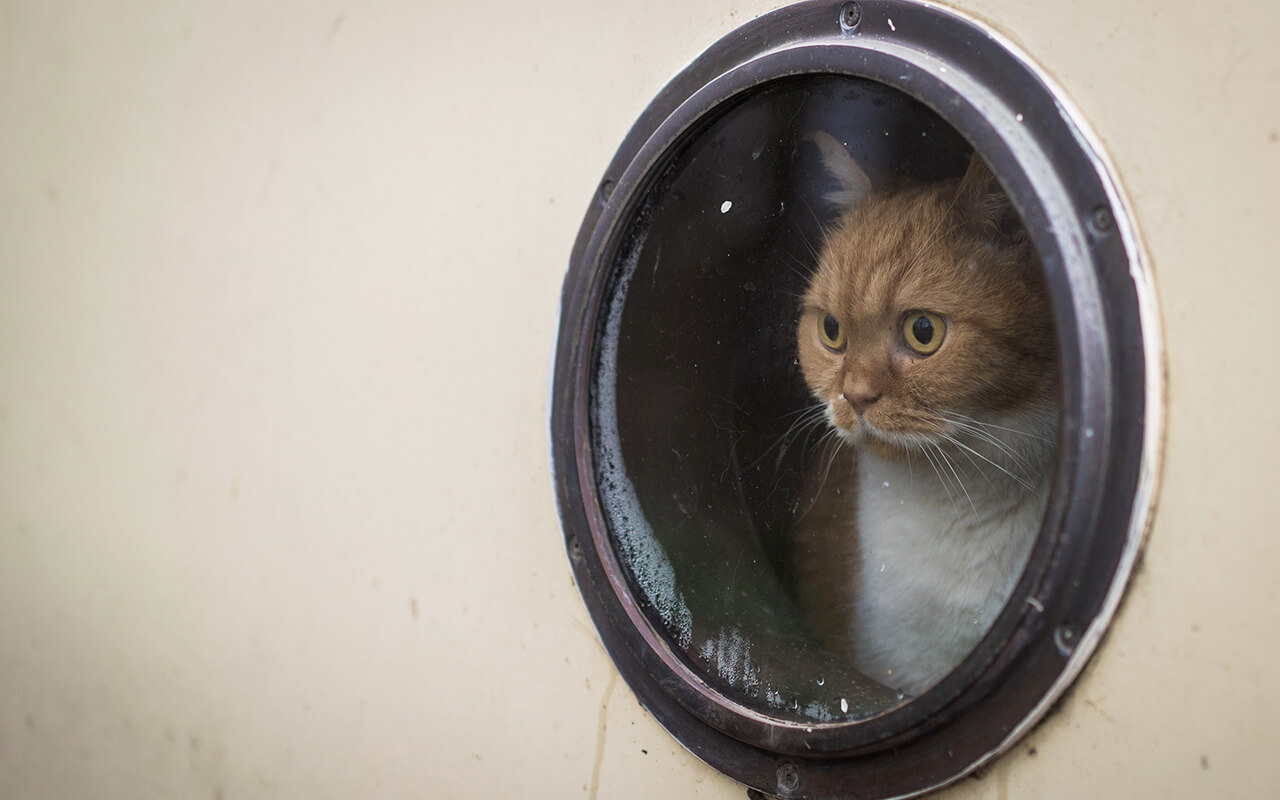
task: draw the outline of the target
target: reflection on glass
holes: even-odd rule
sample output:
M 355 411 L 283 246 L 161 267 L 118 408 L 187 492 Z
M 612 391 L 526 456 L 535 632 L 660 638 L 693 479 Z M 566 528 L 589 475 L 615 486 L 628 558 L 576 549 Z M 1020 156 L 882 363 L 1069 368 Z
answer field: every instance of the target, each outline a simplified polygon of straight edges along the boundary
M 614 267 L 597 340 L 593 402 L 597 480 L 617 552 L 650 618 L 692 666 L 727 695 L 774 717 L 812 722 L 856 721 L 882 713 L 934 684 L 968 653 L 990 626 L 1022 571 L 1042 514 L 1058 419 L 1056 347 L 1038 263 L 999 186 L 958 135 L 930 111 L 891 89 L 849 78 L 815 77 L 772 84 L 708 125 L 676 155 L 632 218 Z

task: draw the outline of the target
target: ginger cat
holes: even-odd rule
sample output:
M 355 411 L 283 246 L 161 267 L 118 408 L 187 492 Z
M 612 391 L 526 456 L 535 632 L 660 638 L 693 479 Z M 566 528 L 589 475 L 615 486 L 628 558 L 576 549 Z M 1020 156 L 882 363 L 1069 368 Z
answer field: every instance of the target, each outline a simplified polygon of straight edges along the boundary
M 1027 562 L 1043 515 L 1054 458 L 1058 415 L 1057 343 L 1041 267 L 1004 191 L 976 153 L 962 179 L 879 192 L 841 144 L 827 133 L 811 134 L 840 189 L 830 195 L 845 211 L 828 233 L 802 304 L 796 347 L 806 383 L 835 435 L 839 450 L 818 459 L 811 476 L 817 499 L 795 528 L 797 595 L 811 627 L 871 678 L 915 696 L 937 683 L 975 647 L 1006 603 Z

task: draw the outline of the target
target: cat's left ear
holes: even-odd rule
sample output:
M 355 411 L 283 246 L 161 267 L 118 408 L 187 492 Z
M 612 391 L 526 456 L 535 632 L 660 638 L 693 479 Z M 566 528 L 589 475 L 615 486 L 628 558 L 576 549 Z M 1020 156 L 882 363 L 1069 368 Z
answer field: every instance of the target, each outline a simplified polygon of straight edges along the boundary
M 805 140 L 816 144 L 821 152 L 824 165 L 829 173 L 837 180 L 840 189 L 827 193 L 823 198 L 842 209 L 849 209 L 860 204 L 870 195 L 872 188 L 870 179 L 843 145 L 832 135 L 824 131 L 810 131 L 804 136 Z
M 971 226 L 992 233 L 1003 232 L 1008 228 L 1010 222 L 1017 223 L 1011 202 L 987 164 L 978 154 L 974 152 L 967 169 L 959 184 L 955 207 L 957 213 Z

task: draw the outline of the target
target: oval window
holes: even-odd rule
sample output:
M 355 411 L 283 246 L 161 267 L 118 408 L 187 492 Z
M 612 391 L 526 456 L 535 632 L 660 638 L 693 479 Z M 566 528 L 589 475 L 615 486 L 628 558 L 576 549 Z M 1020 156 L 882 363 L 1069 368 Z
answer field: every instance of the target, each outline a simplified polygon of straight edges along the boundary
M 1039 719 L 1084 665 L 1114 610 L 1142 539 L 1154 479 L 1159 375 L 1150 300 L 1133 229 L 1098 151 L 1069 108 L 1025 58 L 974 22 L 933 7 L 902 2 L 829 3 L 817 0 L 763 16 L 716 44 L 664 89 L 625 139 L 584 222 L 566 279 L 553 385 L 553 456 L 563 528 L 577 584 L 614 662 L 644 705 L 693 753 L 744 784 L 781 797 L 903 797 L 943 785 L 996 756 Z

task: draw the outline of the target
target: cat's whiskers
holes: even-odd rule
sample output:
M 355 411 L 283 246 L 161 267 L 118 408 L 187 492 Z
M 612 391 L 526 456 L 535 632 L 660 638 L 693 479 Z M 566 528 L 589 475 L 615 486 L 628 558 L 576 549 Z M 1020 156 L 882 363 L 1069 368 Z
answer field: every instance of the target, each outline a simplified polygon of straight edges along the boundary
M 979 427 L 976 421 L 963 421 L 947 415 L 941 415 L 945 422 L 961 432 L 969 435 L 982 442 L 989 444 L 1006 455 L 1019 467 L 1028 470 L 1033 470 L 1032 465 L 1026 460 L 1026 456 L 1018 451 L 998 436 Z M 1012 432 L 1018 432 L 1011 429 L 1003 429 Z M 1034 437 L 1043 441 L 1043 437 Z M 945 430 L 940 433 L 946 434 Z
M 1030 467 L 1021 454 L 999 439 L 979 430 L 956 426 L 959 433 L 966 434 L 971 437 L 979 443 L 990 445 L 995 451 L 994 455 L 1001 455 L 1008 458 L 1012 463 L 1020 468 L 1029 469 Z M 947 433 L 943 435 L 953 436 L 955 434 Z
M 796 410 L 780 415 L 782 419 L 785 419 L 812 412 L 820 409 L 826 404 L 821 401 L 815 401 Z
M 987 481 L 987 485 L 991 486 L 992 490 L 996 490 L 996 484 L 992 483 L 991 476 L 987 475 L 987 471 L 982 468 L 965 449 L 961 449 L 960 454 L 966 458 L 972 463 L 974 470 L 977 470 L 978 475 L 982 475 L 982 479 Z M 991 556 L 991 563 L 996 563 L 1000 562 L 1000 557 L 996 552 L 996 545 L 992 543 L 991 539 L 983 539 L 983 543 L 987 545 L 987 551 Z M 977 515 L 978 509 L 974 507 L 974 515 Z M 972 504 L 973 500 L 968 500 Z
M 1006 475 L 1038 497 L 1041 493 L 1032 485 L 1009 469 L 1001 465 L 960 441 L 959 439 L 949 434 L 943 434 L 943 437 L 952 444 L 974 455 L 993 466 L 998 470 Z
M 987 483 L 990 488 L 994 490 L 997 488 L 985 469 L 970 455 L 968 451 L 962 449 L 958 452 L 967 459 L 978 473 Z
M 831 469 L 837 456 L 844 445 L 844 443 L 839 436 L 829 436 L 825 439 L 835 445 L 831 449 L 831 454 L 828 458 L 826 466 L 819 487 L 820 492 L 830 474 Z
M 943 448 L 939 445 L 934 444 L 936 451 L 941 460 L 950 471 L 955 480 L 957 485 L 968 501 L 976 517 L 979 513 L 976 506 L 973 501 L 958 472 Z
M 839 429 L 833 429 L 829 423 L 825 406 L 806 421 L 802 430 L 806 429 L 811 430 L 825 427 L 827 430 L 818 441 L 818 447 L 822 447 L 823 443 L 830 439 L 840 439 L 842 431 Z M 809 449 L 805 449 L 800 453 L 802 458 Z M 808 436 L 806 436 L 806 442 L 808 442 Z
M 778 252 L 785 258 L 790 260 L 791 264 L 784 264 L 792 273 L 807 283 L 810 279 L 810 273 L 814 266 L 813 262 L 806 262 L 790 252 L 783 250 Z M 803 300 L 804 294 L 795 294 Z
M 830 428 L 818 442 L 819 448 L 828 447 L 833 444 L 817 488 L 813 491 L 810 503 L 803 513 L 798 516 L 794 524 L 798 524 L 807 516 L 814 506 L 814 500 L 821 497 L 835 460 L 844 445 L 837 428 Z
M 799 197 L 798 201 L 805 209 L 819 230 L 823 232 L 825 236 L 829 231 L 829 224 L 824 224 L 804 197 Z M 806 238 L 806 245 L 808 241 L 799 225 L 793 218 L 793 222 L 800 233 L 802 237 Z M 814 250 L 815 261 L 818 258 L 817 250 Z
M 789 437 L 794 438 L 798 437 L 808 429 L 813 428 L 825 420 L 825 403 L 818 402 L 785 415 L 796 417 L 782 435 L 765 449 L 758 458 L 747 467 L 746 472 L 755 469 L 776 448 L 782 445 L 778 455 L 779 462 L 789 447 L 783 444 Z
M 1009 427 L 997 425 L 993 423 L 984 422 L 956 412 L 951 412 L 944 417 L 949 421 L 953 421 L 959 420 L 986 429 L 993 429 L 1016 434 L 1034 439 L 1046 443 L 1053 443 L 1052 439 L 1027 431 Z
M 799 236 L 802 242 L 811 255 L 815 264 L 819 259 L 819 251 L 808 238 L 803 229 L 793 215 L 787 217 L 792 224 Z M 801 203 L 805 206 L 811 216 L 817 225 L 819 231 L 822 231 L 824 227 L 807 203 L 801 199 Z
M 974 469 L 994 491 L 997 487 L 990 474 L 975 457 L 989 465 L 1039 497 L 1039 492 L 1020 472 L 1032 473 L 1036 471 L 1026 456 L 995 435 L 978 427 L 977 421 L 957 420 L 951 415 L 938 413 L 934 418 L 921 417 L 910 421 L 922 424 L 940 422 L 930 434 L 886 431 L 863 420 L 861 428 L 866 435 L 900 448 L 910 464 L 910 455 L 914 450 L 923 453 L 954 506 L 956 502 L 952 485 L 963 495 L 977 514 L 976 504 L 964 483 L 961 471 L 946 450 L 950 449 L 966 458 Z M 993 453 L 985 454 L 975 447 L 962 441 L 957 432 L 972 437 L 975 445 L 981 443 L 991 446 Z M 1006 465 L 995 459 L 1008 460 Z M 948 424 L 954 432 L 947 431 Z
M 986 472 L 969 454 L 965 448 L 958 451 L 967 458 L 974 467 L 977 472 L 986 480 L 989 486 L 994 490 L 995 486 Z M 984 538 L 983 541 L 991 557 L 993 563 L 999 563 L 999 558 L 994 545 L 989 538 Z M 978 513 L 975 506 L 974 511 L 976 516 Z M 971 507 L 973 501 L 970 497 Z M 952 444 L 959 444 L 953 441 Z
M 935 474 L 947 495 L 954 508 L 958 513 L 958 507 L 950 490 L 948 481 L 944 477 L 933 457 L 930 451 L 930 446 L 927 445 L 920 450 L 933 468 Z

